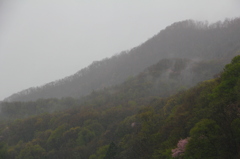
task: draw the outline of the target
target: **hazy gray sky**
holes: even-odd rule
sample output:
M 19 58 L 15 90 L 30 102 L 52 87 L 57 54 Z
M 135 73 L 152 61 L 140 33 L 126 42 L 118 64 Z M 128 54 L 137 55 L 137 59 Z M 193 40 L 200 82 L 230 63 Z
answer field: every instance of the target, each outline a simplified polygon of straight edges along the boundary
M 128 50 L 142 43 L 166 27 L 174 22 L 189 19 L 213 22 L 227 18 L 240 17 L 240 0 L 154 0 L 54 0 L 0 0 L 0 93 L 0 100 L 24 89 L 34 86 L 40 86 L 44 84 L 73 74 L 82 68 L 86 67 L 94 61 L 109 57 L 124 50 Z

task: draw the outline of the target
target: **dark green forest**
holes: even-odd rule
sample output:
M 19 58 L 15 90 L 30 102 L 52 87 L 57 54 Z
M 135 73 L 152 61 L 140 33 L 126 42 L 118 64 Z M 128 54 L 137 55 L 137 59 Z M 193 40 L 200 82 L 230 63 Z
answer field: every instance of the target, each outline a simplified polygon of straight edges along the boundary
M 234 19 L 209 25 L 204 23 L 189 20 L 173 24 L 140 46 L 126 52 L 93 64 L 73 76 L 39 88 L 35 88 L 27 94 L 23 95 L 19 93 L 0 103 L 0 158 L 17 159 L 124 159 L 240 159 L 240 153 L 240 51 L 240 19 Z M 67 92 L 81 81 L 85 86 L 93 84 L 94 86 L 89 89 L 87 94 L 82 94 L 72 89 L 75 95 L 63 96 L 64 93 L 56 98 L 48 94 L 54 93 L 54 88 Z M 40 92 L 47 96 L 40 96 Z

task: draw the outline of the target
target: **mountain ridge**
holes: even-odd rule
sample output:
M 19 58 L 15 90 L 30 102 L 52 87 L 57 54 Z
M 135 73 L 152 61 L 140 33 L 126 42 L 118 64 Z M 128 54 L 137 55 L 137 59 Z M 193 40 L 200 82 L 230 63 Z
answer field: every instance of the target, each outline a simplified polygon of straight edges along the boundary
M 33 87 L 14 94 L 9 97 L 4 99 L 4 101 L 29 101 L 36 100 L 40 98 L 54 98 L 71 97 L 78 98 L 88 94 L 95 90 L 99 90 L 105 87 L 113 86 L 121 83 L 129 77 L 136 75 L 148 67 L 156 63 L 161 59 L 166 58 L 185 58 L 201 60 L 218 59 L 225 59 L 224 65 L 230 60 L 240 48 L 240 42 L 238 38 L 240 35 L 239 23 L 240 25 L 240 18 L 230 20 L 226 20 L 223 22 L 218 22 L 210 25 L 203 22 L 197 22 L 192 20 L 188 20 L 174 23 L 162 30 L 156 35 L 140 45 L 128 51 L 124 51 L 110 58 L 106 58 L 100 61 L 94 62 L 90 65 L 72 75 L 56 81 L 48 83 L 40 87 Z

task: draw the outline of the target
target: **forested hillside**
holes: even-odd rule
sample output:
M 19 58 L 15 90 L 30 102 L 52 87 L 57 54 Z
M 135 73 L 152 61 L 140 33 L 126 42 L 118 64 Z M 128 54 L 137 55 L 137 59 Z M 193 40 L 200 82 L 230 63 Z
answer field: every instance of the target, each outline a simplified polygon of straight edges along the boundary
M 77 104 L 74 99 L 68 101 L 67 105 L 74 108 L 53 113 L 48 113 L 23 119 L 19 119 L 8 123 L 5 122 L 1 124 L 1 138 L 0 155 L 5 158 L 22 159 L 34 158 L 69 159 L 79 158 L 86 159 L 120 159 L 124 158 L 129 159 L 153 159 L 180 158 L 187 159 L 191 158 L 198 159 L 204 159 L 208 158 L 215 159 L 238 159 L 240 156 L 239 145 L 240 147 L 240 111 L 239 107 L 240 99 L 240 56 L 236 56 L 230 64 L 226 65 L 222 73 L 214 79 L 205 81 L 188 90 L 182 90 L 176 94 L 169 97 L 161 98 L 162 97 L 143 94 L 134 94 L 129 98 L 122 92 L 132 91 L 139 92 L 139 88 L 145 89 L 146 82 L 139 82 L 149 76 L 140 75 L 125 82 L 120 86 L 124 91 L 115 92 L 112 89 L 95 92 L 85 98 L 82 102 Z M 179 63 L 178 69 L 183 70 L 188 60 L 176 60 L 174 61 L 167 61 L 170 65 Z M 165 62 L 161 62 L 147 69 L 153 74 L 161 74 L 161 69 L 157 66 Z M 151 70 L 158 67 L 157 72 Z M 132 83 L 139 84 L 136 88 Z M 168 66 L 163 69 L 169 69 Z
M 167 97 L 172 94 L 185 90 L 195 84 L 204 80 L 212 79 L 214 75 L 215 76 L 219 75 L 214 73 L 222 71 L 223 65 L 222 60 L 201 61 L 197 61 L 186 59 L 175 58 L 173 59 L 163 59 L 154 65 L 144 70 L 144 71 L 133 77 L 129 77 L 126 81 L 121 84 L 107 88 L 97 91 L 93 91 L 90 95 L 80 98 L 76 99 L 69 97 L 58 99 L 54 98 L 44 99 L 39 99 L 35 101 L 23 102 L 2 102 L 0 105 L 1 110 L 0 113 L 0 119 L 13 119 L 22 118 L 43 113 L 51 113 L 55 111 L 58 111 L 75 107 L 90 101 L 92 104 L 94 100 L 96 100 L 95 104 L 109 105 L 109 102 L 113 102 L 112 106 L 128 101 L 133 101 L 135 104 L 140 98 L 151 97 Z
M 17 159 L 140 159 L 240 159 L 240 153 L 240 38 L 240 18 L 208 25 L 207 23 L 197 22 L 191 20 L 175 23 L 165 29 L 141 45 L 129 51 L 124 52 L 107 59 L 97 62 L 71 76 L 37 88 L 31 88 L 13 95 L 0 103 L 0 158 Z
M 101 89 L 119 84 L 123 82 L 130 77 L 138 74 L 148 67 L 157 63 L 159 60 L 169 58 L 186 58 L 190 60 L 201 61 L 207 60 L 207 62 L 212 60 L 217 61 L 221 61 L 223 65 L 230 61 L 231 58 L 235 56 L 240 47 L 240 17 L 232 20 L 227 20 L 223 22 L 218 22 L 210 25 L 206 23 L 189 20 L 175 23 L 167 27 L 156 35 L 139 46 L 128 51 L 124 51 L 121 53 L 110 58 L 107 58 L 101 61 L 94 62 L 89 66 L 81 70 L 73 75 L 60 80 L 49 83 L 40 87 L 30 88 L 15 94 L 5 99 L 5 101 L 29 101 L 36 100 L 40 98 L 56 98 L 69 97 L 78 98 L 80 97 Z M 214 73 L 214 74 L 218 73 L 219 69 Z

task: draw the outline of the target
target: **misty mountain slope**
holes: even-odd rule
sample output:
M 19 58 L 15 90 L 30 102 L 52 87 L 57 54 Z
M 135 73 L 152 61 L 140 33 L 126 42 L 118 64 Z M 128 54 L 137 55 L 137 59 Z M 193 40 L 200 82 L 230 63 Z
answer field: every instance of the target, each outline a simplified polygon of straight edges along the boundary
M 51 113 L 68 109 L 73 108 L 95 107 L 108 108 L 115 107 L 119 105 L 131 106 L 132 105 L 138 106 L 136 110 L 137 110 L 143 105 L 147 105 L 152 99 L 166 97 L 185 90 L 193 86 L 201 81 L 212 79 L 215 72 L 222 72 L 223 62 L 222 60 L 200 61 L 177 58 L 161 59 L 159 62 L 149 67 L 137 75 L 129 78 L 121 84 L 103 89 L 98 91 L 94 91 L 88 95 L 78 99 L 72 98 L 63 98 L 59 99 L 53 98 L 43 99 L 39 99 L 35 101 L 21 102 L 2 102 L 0 105 L 0 121 L 3 119 L 14 119 L 23 118 L 44 113 Z
M 89 94 L 94 90 L 98 90 L 107 87 L 121 83 L 129 77 L 136 75 L 148 67 L 156 63 L 163 58 L 185 58 L 199 60 L 223 59 L 224 64 L 230 61 L 231 58 L 236 55 L 236 53 L 240 48 L 240 18 L 229 20 L 209 25 L 206 23 L 189 20 L 175 23 L 163 30 L 158 34 L 139 46 L 134 48 L 129 51 L 125 51 L 119 54 L 101 61 L 94 62 L 89 66 L 81 70 L 73 75 L 57 81 L 49 83 L 43 86 L 24 90 L 5 99 L 5 101 L 26 101 L 35 100 L 41 98 L 45 98 L 78 97 Z
M 47 113 L 7 123 L 1 123 L 0 132 L 1 137 L 0 148 L 0 155 L 6 158 L 21 159 L 32 158 L 61 159 L 77 159 L 81 158 L 98 159 L 104 158 L 127 159 L 153 159 L 180 158 L 187 159 L 191 158 L 198 159 L 239 159 L 240 155 L 239 144 L 240 146 L 240 111 L 239 107 L 240 101 L 240 55 L 233 58 L 231 63 L 226 65 L 222 73 L 216 78 L 202 82 L 188 90 L 180 92 L 174 95 L 164 98 L 155 97 L 150 99 L 144 95 L 137 96 L 137 100 L 127 101 L 129 100 L 121 95 L 128 93 L 126 90 L 131 90 L 144 86 L 145 81 L 158 81 L 159 77 L 163 76 L 169 79 L 177 79 L 175 73 L 180 74 L 187 70 L 189 65 L 202 65 L 201 62 L 195 62 L 188 59 L 164 59 L 153 65 L 137 76 L 129 79 L 123 83 L 117 92 L 109 94 L 108 89 L 105 89 L 98 92 L 94 92 L 89 95 L 89 101 L 84 102 L 81 107 L 70 109 L 49 114 Z M 215 67 L 217 63 L 207 62 L 211 66 Z M 204 72 L 210 69 L 199 69 Z M 165 74 L 171 70 L 168 77 Z M 75 104 L 68 101 L 69 105 Z M 37 101 L 32 103 L 37 106 Z M 32 102 L 21 102 L 24 104 Z M 113 97 L 118 95 L 118 99 Z
M 167 59 L 162 59 L 157 63 L 149 67 L 142 72 L 136 76 L 132 77 L 125 81 L 121 84 L 110 88 L 105 90 L 119 93 L 122 99 L 129 101 L 133 100 L 137 101 L 139 98 L 150 97 L 166 97 L 174 94 L 180 91 L 185 90 L 193 86 L 202 81 L 208 80 L 213 78 L 213 76 L 219 76 L 215 73 L 221 72 L 224 65 L 222 60 L 216 60 L 206 61 L 208 60 L 201 61 L 197 61 L 189 59 L 173 58 L 169 58 Z M 104 92 L 103 90 L 99 92 Z

